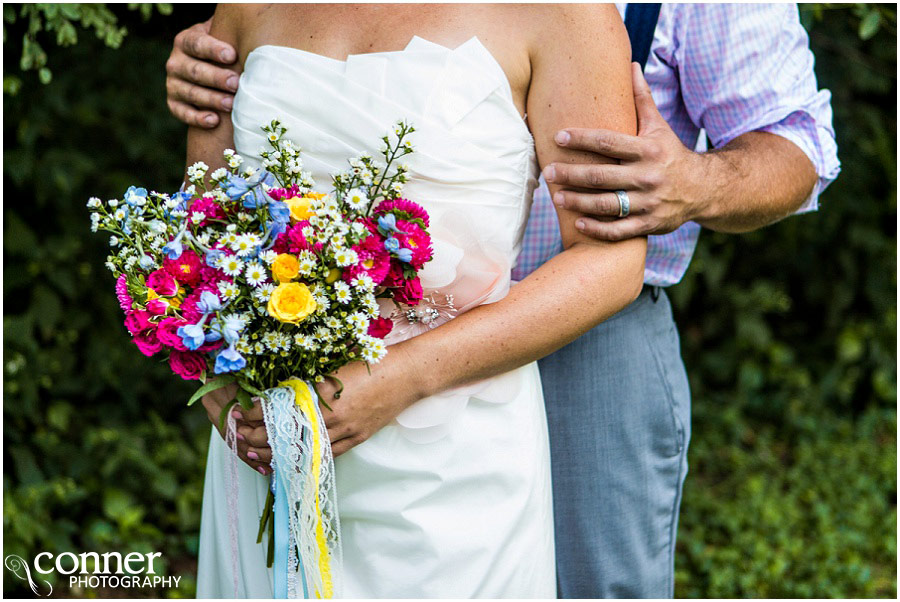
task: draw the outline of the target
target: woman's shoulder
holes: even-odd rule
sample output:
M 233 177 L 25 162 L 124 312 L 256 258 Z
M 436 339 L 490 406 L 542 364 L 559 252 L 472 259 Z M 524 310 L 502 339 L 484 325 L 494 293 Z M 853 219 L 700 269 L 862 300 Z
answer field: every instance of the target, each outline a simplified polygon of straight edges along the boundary
M 533 54 L 556 52 L 569 48 L 574 55 L 589 51 L 599 51 L 605 54 L 619 52 L 630 49 L 627 35 L 620 15 L 614 4 L 542 4 L 529 7 L 533 13 L 530 20 L 533 36 Z

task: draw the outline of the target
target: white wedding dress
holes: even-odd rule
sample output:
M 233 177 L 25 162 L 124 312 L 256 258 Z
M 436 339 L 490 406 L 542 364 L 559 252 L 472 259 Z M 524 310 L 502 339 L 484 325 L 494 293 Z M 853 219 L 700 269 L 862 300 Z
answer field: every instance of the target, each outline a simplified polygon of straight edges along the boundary
M 501 299 L 509 289 L 511 268 L 519 250 L 537 173 L 533 140 L 512 99 L 509 83 L 500 65 L 476 37 L 452 50 L 415 37 L 403 51 L 356 55 L 342 61 L 288 47 L 262 46 L 248 55 L 232 113 L 236 150 L 254 165 L 265 142 L 259 126 L 277 117 L 288 129 L 286 136 L 302 147 L 305 168 L 312 171 L 322 191 L 329 190 L 330 174 L 347 168 L 347 159 L 366 151 L 377 159 L 382 138 L 400 118 L 417 128 L 410 138 L 417 152 L 407 157 L 412 177 L 403 195 L 423 205 L 429 212 L 436 256 L 422 275 L 423 286 L 440 300 L 450 292 L 459 311 Z M 343 549 L 343 596 L 350 598 L 391 598 L 556 597 L 548 438 L 538 368 L 534 362 L 510 373 L 418 402 L 366 442 L 336 459 L 336 480 Z M 225 474 L 229 451 L 214 428 L 211 436 L 204 492 L 198 574 L 198 597 L 234 597 L 234 578 Z M 238 473 L 238 597 L 272 598 L 273 571 L 266 568 L 266 545 L 255 541 L 269 480 L 240 462 Z M 424 326 L 400 323 L 388 343 L 422 332 Z

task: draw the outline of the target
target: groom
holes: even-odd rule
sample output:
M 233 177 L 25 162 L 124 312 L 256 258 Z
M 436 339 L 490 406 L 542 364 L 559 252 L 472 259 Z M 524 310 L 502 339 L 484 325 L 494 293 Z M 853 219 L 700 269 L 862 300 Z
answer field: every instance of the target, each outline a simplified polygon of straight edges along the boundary
M 647 59 L 645 72 L 634 69 L 634 91 L 640 131 L 636 137 L 603 130 L 567 130 L 557 133 L 557 143 L 619 159 L 619 165 L 548 165 L 543 177 L 569 188 L 590 189 L 591 193 L 560 192 L 551 200 L 544 185 L 536 194 L 525 242 L 514 276 L 521 279 L 561 249 L 553 203 L 583 212 L 580 228 L 603 241 L 649 235 L 644 291 L 637 301 L 578 340 L 541 361 L 552 451 L 559 591 L 561 597 L 672 597 L 676 526 L 690 436 L 690 397 L 676 330 L 664 288 L 680 281 L 691 259 L 701 227 L 724 232 L 746 232 L 793 214 L 816 209 L 818 196 L 839 173 L 828 92 L 817 90 L 812 55 L 795 5 L 618 5 L 628 25 L 635 61 Z M 199 127 L 214 127 L 230 106 L 238 78 L 232 71 L 202 61 L 234 62 L 234 49 L 208 36 L 208 22 L 180 32 L 167 65 L 168 107 L 180 120 Z M 372 433 L 391 417 L 356 415 L 343 418 L 358 433 Z M 707 136 L 715 150 L 705 153 Z

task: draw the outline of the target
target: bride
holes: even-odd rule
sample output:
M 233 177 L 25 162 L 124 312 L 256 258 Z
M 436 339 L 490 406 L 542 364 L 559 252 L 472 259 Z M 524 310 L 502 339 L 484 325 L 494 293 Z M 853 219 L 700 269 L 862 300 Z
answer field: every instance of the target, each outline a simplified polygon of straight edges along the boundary
M 287 136 L 303 147 L 305 167 L 323 184 L 352 157 L 365 151 L 377 157 L 380 138 L 401 118 L 416 126 L 406 196 L 422 204 L 431 214 L 436 256 L 423 278 L 435 308 L 453 302 L 457 316 L 430 330 L 413 316 L 397 318 L 388 356 L 378 365 L 350 364 L 338 372 L 346 390 L 324 411 L 335 456 L 344 563 L 344 597 L 556 597 L 548 441 L 537 361 L 627 306 L 641 291 L 646 244 L 642 238 L 613 244 L 595 241 L 577 232 L 577 214 L 558 210 L 565 251 L 521 282 L 510 286 L 510 272 L 519 250 L 539 165 L 551 169 L 554 162 L 597 162 L 599 158 L 562 149 L 552 140 L 559 128 L 574 126 L 635 132 L 628 41 L 614 5 L 219 5 L 210 33 L 235 45 L 242 76 L 231 119 L 212 131 L 190 129 L 187 164 L 202 160 L 213 168 L 222 165 L 221 150 L 231 147 L 251 162 L 265 144 L 259 126 L 277 116 L 288 129 Z M 238 561 L 232 561 L 225 467 L 229 451 L 213 428 L 205 483 L 198 574 L 198 597 L 234 596 L 272 598 L 274 577 L 266 565 L 266 546 L 256 544 L 257 519 L 265 501 L 271 455 L 258 409 L 241 415 L 239 451 L 248 466 L 238 466 Z M 209 394 L 204 402 L 213 417 L 228 394 Z M 334 390 L 322 385 L 319 390 L 330 401 Z

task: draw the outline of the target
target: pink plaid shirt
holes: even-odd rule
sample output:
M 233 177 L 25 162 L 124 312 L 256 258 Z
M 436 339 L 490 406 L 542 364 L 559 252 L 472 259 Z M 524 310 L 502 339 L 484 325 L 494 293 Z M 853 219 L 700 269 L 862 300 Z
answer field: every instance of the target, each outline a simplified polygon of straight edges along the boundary
M 818 179 L 815 189 L 797 213 L 817 210 L 819 195 L 837 175 L 840 169 L 832 122 L 829 90 L 818 90 L 807 34 L 800 23 L 797 7 L 793 4 L 662 4 L 645 74 L 659 111 L 687 147 L 706 151 L 706 135 L 717 149 L 742 134 L 756 130 L 774 133 L 789 139 L 805 152 L 816 168 Z M 522 250 L 512 277 L 519 281 L 562 249 L 557 218 L 544 179 L 536 192 Z M 645 274 L 646 284 L 666 286 L 679 282 L 688 267 L 699 236 L 700 226 L 690 221 L 670 234 L 649 237 Z M 617 4 L 623 16 L 626 4 Z

